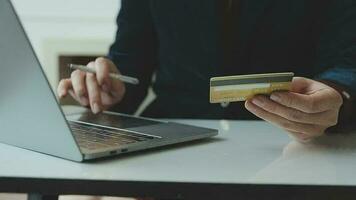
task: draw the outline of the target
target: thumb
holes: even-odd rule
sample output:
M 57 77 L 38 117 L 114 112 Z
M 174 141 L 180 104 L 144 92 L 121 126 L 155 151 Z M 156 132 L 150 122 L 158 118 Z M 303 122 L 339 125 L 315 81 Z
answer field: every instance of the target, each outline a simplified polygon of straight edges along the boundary
M 289 91 L 296 93 L 304 94 L 308 92 L 310 85 L 312 85 L 313 80 L 307 78 L 301 77 L 294 77 L 291 84 L 291 90 Z

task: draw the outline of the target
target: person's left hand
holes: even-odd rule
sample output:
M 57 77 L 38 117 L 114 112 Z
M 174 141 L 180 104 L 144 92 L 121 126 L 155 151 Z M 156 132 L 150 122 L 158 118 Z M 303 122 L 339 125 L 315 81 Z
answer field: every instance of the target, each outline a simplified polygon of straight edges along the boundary
M 245 107 L 251 112 L 257 116 L 288 131 L 293 137 L 300 141 L 308 141 L 313 138 L 323 135 L 326 129 L 337 124 L 339 111 L 343 101 L 341 95 L 334 89 L 318 81 L 300 77 L 294 77 L 291 86 L 291 90 L 288 92 L 273 92 L 270 97 L 258 95 L 245 102 Z

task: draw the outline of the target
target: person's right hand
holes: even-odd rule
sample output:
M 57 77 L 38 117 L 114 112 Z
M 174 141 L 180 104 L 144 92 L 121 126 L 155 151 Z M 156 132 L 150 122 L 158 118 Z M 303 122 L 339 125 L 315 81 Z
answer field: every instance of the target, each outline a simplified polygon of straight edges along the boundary
M 69 94 L 78 102 L 83 106 L 89 106 L 94 114 L 98 113 L 105 110 L 121 101 L 125 93 L 125 87 L 124 83 L 118 80 L 114 80 L 109 77 L 109 73 L 120 73 L 115 65 L 111 60 L 104 58 L 97 58 L 94 62 L 90 62 L 86 67 L 92 68 L 96 70 L 96 74 L 85 72 L 78 70 L 73 71 L 70 78 L 61 80 L 57 89 L 57 92 L 60 99 L 63 98 Z

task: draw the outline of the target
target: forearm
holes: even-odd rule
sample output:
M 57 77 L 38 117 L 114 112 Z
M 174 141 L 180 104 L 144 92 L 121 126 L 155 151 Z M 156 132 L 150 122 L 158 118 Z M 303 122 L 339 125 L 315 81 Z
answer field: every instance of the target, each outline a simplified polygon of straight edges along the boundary
M 157 54 L 156 56 L 157 49 L 156 36 L 150 12 L 149 1 L 131 0 L 121 0 L 121 9 L 117 21 L 118 28 L 115 41 L 111 47 L 108 56 L 116 65 L 122 74 L 135 77 L 140 80 L 140 84 L 135 86 L 131 85 L 126 85 L 126 92 L 122 100 L 119 105 L 114 107 L 113 110 L 130 114 L 134 113 L 145 97 L 148 89 L 151 83 L 152 75 L 157 65 Z

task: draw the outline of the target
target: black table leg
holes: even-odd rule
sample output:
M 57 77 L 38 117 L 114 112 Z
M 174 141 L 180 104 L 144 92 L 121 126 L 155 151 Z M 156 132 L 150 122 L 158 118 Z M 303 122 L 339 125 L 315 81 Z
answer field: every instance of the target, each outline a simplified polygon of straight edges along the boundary
M 28 199 L 26 200 L 58 200 L 59 196 L 57 195 L 50 195 L 34 194 L 28 194 Z

